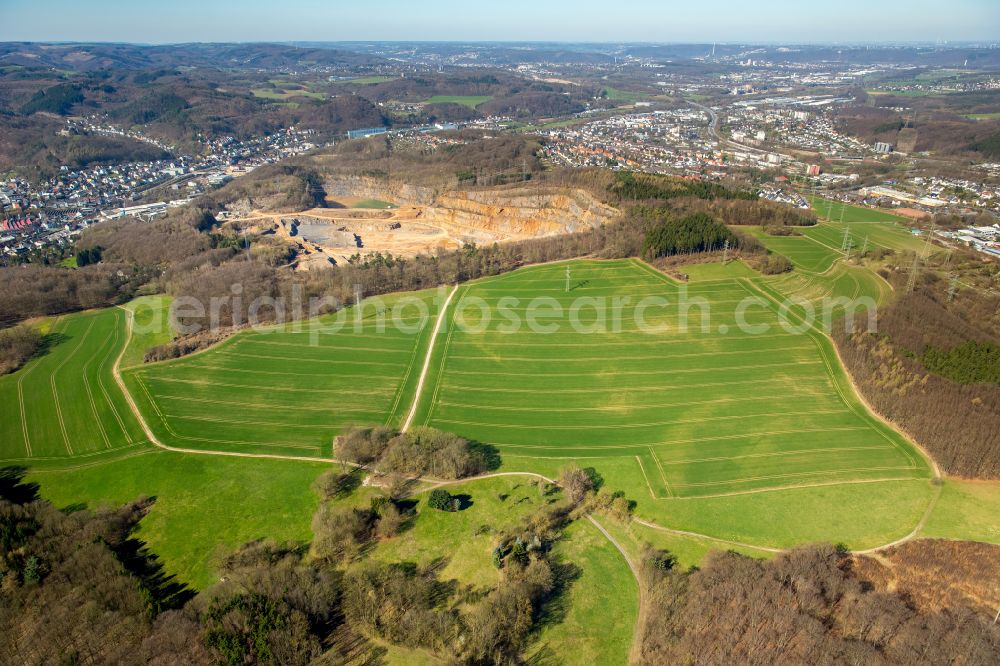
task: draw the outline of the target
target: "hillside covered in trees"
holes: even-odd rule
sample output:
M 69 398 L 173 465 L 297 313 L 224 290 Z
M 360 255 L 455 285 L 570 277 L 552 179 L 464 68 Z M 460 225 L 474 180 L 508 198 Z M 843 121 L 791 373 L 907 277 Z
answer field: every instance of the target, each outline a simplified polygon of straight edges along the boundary
M 951 301 L 940 281 L 930 272 L 911 294 L 900 281 L 898 286 L 901 293 L 894 302 L 878 311 L 878 333 L 848 332 L 835 326 L 834 337 L 843 359 L 862 392 L 878 412 L 892 420 L 928 449 L 945 471 L 959 476 L 1000 479 L 1000 360 L 996 351 L 1000 340 L 995 314 L 1000 310 L 998 297 L 973 290 L 964 290 Z
M 648 552 L 643 562 L 647 598 L 638 664 L 773 664 L 778 653 L 782 664 L 798 665 L 853 663 L 862 664 L 989 664 L 1000 654 L 1000 636 L 988 628 L 988 616 L 962 605 L 935 610 L 915 608 L 904 594 L 876 588 L 855 569 L 850 556 L 829 545 L 795 549 L 766 562 L 730 552 L 712 552 L 699 570 L 684 572 L 674 570 L 668 554 Z

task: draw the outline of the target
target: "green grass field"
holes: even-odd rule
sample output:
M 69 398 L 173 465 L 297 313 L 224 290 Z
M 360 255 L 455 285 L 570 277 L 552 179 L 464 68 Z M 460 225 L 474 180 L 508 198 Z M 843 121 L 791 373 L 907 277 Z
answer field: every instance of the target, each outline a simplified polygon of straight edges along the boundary
M 459 104 L 474 109 L 479 105 L 492 99 L 492 96 L 472 96 L 450 95 L 436 95 L 424 100 L 424 104 L 441 104 L 450 103 Z
M 136 298 L 124 306 L 133 315 L 133 333 L 120 362 L 120 368 L 128 368 L 142 365 L 146 349 L 167 343 L 175 337 L 171 327 L 169 310 L 172 300 L 169 296 L 154 295 Z
M 633 102 L 642 100 L 648 98 L 650 95 L 646 93 L 622 90 L 611 87 L 605 87 L 602 92 L 603 92 L 606 98 L 612 101 L 618 101 Z
M 556 608 L 549 610 L 553 617 L 544 623 L 530 651 L 537 663 L 545 663 L 546 656 L 563 663 L 600 664 L 627 664 L 634 627 L 638 614 L 638 586 L 627 564 L 621 555 L 593 525 L 581 519 L 567 529 L 563 540 L 556 543 L 552 554 L 556 562 L 578 568 L 579 577 L 571 582 L 562 599 L 556 601 Z
M 687 275 L 689 283 L 736 278 L 746 278 L 759 276 L 759 274 L 741 261 L 736 260 L 725 263 L 716 262 L 693 264 L 685 266 L 680 270 Z
M 797 335 L 783 330 L 769 294 L 737 279 L 684 288 L 689 298 L 710 306 L 709 329 L 701 331 L 700 307 L 689 332 L 679 332 L 679 314 L 659 308 L 645 313 L 647 323 L 668 328 L 655 334 L 640 331 L 634 306 L 624 306 L 618 331 L 609 320 L 606 332 L 588 332 L 598 321 L 593 305 L 600 298 L 628 297 L 634 305 L 647 296 L 681 299 L 681 287 L 637 262 L 585 262 L 537 267 L 463 286 L 453 306 L 447 337 L 436 347 L 432 386 L 426 386 L 416 421 L 496 445 L 504 456 L 516 456 L 519 462 L 552 459 L 574 460 L 627 459 L 641 475 L 641 485 L 631 490 L 662 499 L 716 496 L 820 483 L 927 478 L 927 463 L 897 434 L 873 418 L 861 406 L 836 363 L 828 340 L 813 331 Z M 483 325 L 482 304 L 496 310 L 504 297 L 521 299 L 509 307 L 510 316 L 524 317 L 528 301 L 542 294 L 567 314 L 576 298 L 589 299 L 577 315 L 581 330 L 572 330 L 568 314 L 562 318 L 559 332 L 505 331 L 507 317 Z M 746 324 L 769 329 L 758 334 L 738 330 L 735 309 L 748 296 L 762 300 L 746 312 Z M 571 269 L 570 291 L 566 291 L 566 267 Z
M 305 542 L 312 538 L 310 522 L 319 498 L 311 489 L 312 482 L 328 465 L 298 461 L 266 460 L 174 453 L 146 447 L 135 456 L 98 465 L 82 465 L 61 470 L 34 469 L 29 478 L 40 484 L 43 496 L 59 507 L 77 505 L 82 502 L 93 508 L 100 506 L 118 506 L 142 496 L 155 497 L 156 501 L 149 514 L 142 520 L 137 536 L 147 542 L 168 572 L 187 584 L 201 590 L 218 580 L 217 569 L 220 560 L 248 541 L 267 538 L 280 542 L 293 541 Z
M 381 209 L 388 209 L 395 208 L 396 205 L 382 200 L 374 199 L 364 199 L 353 204 L 352 208 Z
M 386 82 L 394 79 L 396 77 L 382 76 L 377 76 L 360 77 L 349 79 L 334 81 L 335 84 L 349 84 L 368 85 Z
M 112 376 L 112 366 L 125 344 L 125 311 L 118 308 L 62 316 L 46 325 L 45 349 L 18 372 L 0 378 L 0 459 L 33 464 L 60 463 L 73 458 L 77 463 L 126 454 L 145 445 L 146 439 L 141 428 L 132 415 Z
M 412 396 L 429 331 L 426 313 L 434 314 L 433 291 L 364 301 L 360 314 L 356 308 L 342 309 L 338 314 L 303 323 L 255 331 L 246 330 L 201 353 L 124 372 L 125 380 L 158 439 L 169 445 L 186 448 L 264 453 L 306 457 L 330 457 L 333 437 L 350 423 L 398 423 L 404 417 Z M 392 326 L 394 312 L 401 326 Z

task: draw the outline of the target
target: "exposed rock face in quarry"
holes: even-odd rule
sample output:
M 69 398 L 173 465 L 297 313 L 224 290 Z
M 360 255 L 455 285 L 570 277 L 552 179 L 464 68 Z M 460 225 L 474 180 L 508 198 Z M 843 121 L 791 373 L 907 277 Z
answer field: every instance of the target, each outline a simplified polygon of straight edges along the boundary
M 483 189 L 435 191 L 431 188 L 360 176 L 329 180 L 324 184 L 329 206 L 295 213 L 248 212 L 243 215 L 244 220 L 273 226 L 279 234 L 298 245 L 304 258 L 314 254 L 322 254 L 324 260 L 343 261 L 352 255 L 379 252 L 403 256 L 431 253 L 438 249 L 454 249 L 468 242 L 480 244 L 503 242 L 575 232 L 602 225 L 614 219 L 619 213 L 617 209 L 602 202 L 585 190 L 537 186 L 530 184 Z M 385 202 L 393 208 L 371 208 L 371 202 Z M 302 268 L 318 262 L 302 261 Z M 294 220 L 296 231 L 289 234 Z
M 548 190 L 537 188 L 460 191 L 447 192 L 438 197 L 433 204 L 425 209 L 422 221 L 448 230 L 454 236 L 478 242 L 507 240 L 517 238 L 547 236 L 577 231 L 602 225 L 617 215 L 617 210 L 600 202 L 587 192 L 580 190 Z

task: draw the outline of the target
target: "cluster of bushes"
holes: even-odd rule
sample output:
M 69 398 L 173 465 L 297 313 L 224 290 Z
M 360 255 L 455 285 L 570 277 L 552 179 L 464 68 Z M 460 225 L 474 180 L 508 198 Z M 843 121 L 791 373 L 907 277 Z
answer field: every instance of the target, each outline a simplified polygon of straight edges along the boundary
M 335 455 L 342 460 L 364 466 L 371 466 L 380 473 L 408 476 L 420 476 L 427 475 L 444 479 L 456 479 L 477 475 L 499 466 L 499 458 L 494 448 L 485 445 L 469 441 L 456 435 L 425 427 L 419 427 L 407 432 L 402 432 L 382 426 L 370 427 L 353 427 L 346 430 L 335 442 Z
M 438 579 L 435 567 L 422 568 L 410 563 L 368 562 L 349 571 L 344 578 L 343 611 L 348 625 L 364 637 L 412 648 L 425 648 L 456 664 L 517 664 L 546 602 L 552 598 L 558 587 L 557 573 L 539 548 L 517 559 L 511 558 L 503 569 L 501 583 L 485 595 Z
M 88 248 L 82 248 L 77 251 L 75 256 L 77 267 L 82 267 L 87 265 L 100 263 L 102 256 L 102 248 L 99 246 Z
M 793 267 L 792 263 L 788 258 L 783 255 L 769 253 L 762 255 L 757 255 L 751 263 L 758 271 L 765 275 L 773 275 L 791 271 Z
M 580 512 L 600 512 L 620 522 L 629 522 L 637 502 L 627 498 L 623 491 L 612 491 L 604 486 L 603 479 L 594 468 L 581 468 L 574 464 L 561 469 L 558 480 L 559 485 L 566 495 L 571 507 Z
M 349 562 L 357 559 L 367 546 L 376 540 L 391 538 L 400 532 L 409 511 L 408 506 L 395 499 L 380 496 L 372 499 L 369 508 L 350 507 L 327 501 L 321 504 L 312 521 L 313 537 L 311 553 L 314 558 L 334 564 Z
M 162 345 L 156 345 L 145 350 L 144 355 L 144 362 L 149 363 L 182 357 L 209 347 L 229 337 L 235 331 L 230 328 L 210 329 L 176 339 Z
M 0 376 L 15 371 L 37 353 L 43 343 L 43 336 L 36 328 L 27 324 L 21 324 L 10 328 L 0 330 Z
M 785 225 L 767 225 L 762 228 L 763 232 L 771 236 L 800 236 L 802 232 L 793 227 Z

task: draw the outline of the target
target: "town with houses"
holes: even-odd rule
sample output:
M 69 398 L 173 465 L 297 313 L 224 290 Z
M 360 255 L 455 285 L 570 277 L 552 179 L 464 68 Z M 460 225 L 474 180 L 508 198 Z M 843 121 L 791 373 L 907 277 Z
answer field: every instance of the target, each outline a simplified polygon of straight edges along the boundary
M 131 217 L 146 219 L 163 215 L 169 207 L 182 206 L 212 188 L 220 186 L 240 174 L 316 148 L 311 132 L 292 128 L 242 141 L 232 137 L 202 141 L 205 148 L 201 157 L 180 156 L 173 159 L 149 162 L 132 162 L 73 171 L 63 166 L 56 177 L 34 184 L 24 178 L 14 177 L 0 183 L 0 261 L 23 261 L 67 246 L 86 226 L 103 221 Z M 155 143 L 137 133 L 119 129 L 95 119 L 70 119 L 66 131 L 74 133 L 118 134 Z M 162 194 L 152 201 L 144 201 L 148 192 L 155 189 Z M 156 142 L 158 147 L 168 151 L 173 148 Z
M 830 111 L 853 100 L 823 93 L 801 94 L 802 87 L 838 86 L 888 72 L 904 77 L 910 68 L 889 65 L 844 67 L 821 71 L 805 63 L 772 63 L 752 51 L 717 58 L 713 52 L 704 59 L 727 64 L 730 71 L 721 78 L 728 94 L 706 106 L 698 102 L 705 88 L 682 75 L 656 72 L 654 84 L 667 94 L 687 100 L 678 105 L 646 93 L 636 93 L 631 103 L 612 110 L 595 107 L 559 121 L 525 126 L 511 118 L 491 116 L 468 121 L 417 126 L 359 128 L 345 133 L 347 140 L 388 133 L 400 138 L 415 137 L 432 148 L 450 142 L 446 131 L 467 128 L 498 132 L 529 131 L 544 137 L 543 155 L 552 165 L 636 170 L 706 179 L 721 179 L 735 172 L 748 170 L 766 174 L 757 190 L 762 198 L 808 208 L 804 190 L 851 203 L 905 208 L 924 213 L 1000 211 L 1000 192 L 994 183 L 1000 174 L 1000 164 L 977 164 L 984 181 L 917 176 L 874 183 L 861 181 L 856 165 L 906 155 L 907 146 L 865 142 L 839 131 Z M 126 217 L 149 220 L 251 170 L 320 147 L 312 132 L 291 127 L 251 139 L 195 137 L 203 147 L 198 156 L 176 155 L 175 147 L 142 133 L 141 128 L 124 129 L 97 115 L 67 118 L 63 134 L 126 137 L 152 145 L 175 157 L 155 162 L 135 162 L 77 170 L 64 167 L 56 177 L 40 182 L 0 175 L 0 262 L 15 263 L 36 260 L 52 249 L 57 255 L 86 225 Z M 556 63 L 536 63 L 512 68 L 539 81 L 561 81 L 566 72 Z M 954 238 L 996 255 L 997 237 L 987 230 L 966 230 Z M 445 58 L 451 67 L 480 67 L 486 64 L 464 52 Z M 631 57 L 614 66 L 663 67 L 647 59 Z M 995 89 L 999 84 L 997 78 L 976 82 L 974 89 Z

